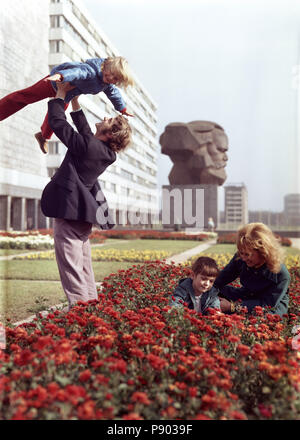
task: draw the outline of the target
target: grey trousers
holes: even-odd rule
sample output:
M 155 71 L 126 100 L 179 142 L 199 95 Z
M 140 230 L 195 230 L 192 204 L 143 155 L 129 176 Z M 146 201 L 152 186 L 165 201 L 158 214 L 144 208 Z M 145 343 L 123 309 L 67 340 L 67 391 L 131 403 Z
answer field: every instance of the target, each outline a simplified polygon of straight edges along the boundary
M 93 300 L 98 298 L 93 269 L 92 264 L 90 243 L 88 237 L 92 228 L 92 224 L 86 222 L 61 219 L 54 218 L 54 241 L 56 258 L 62 285 L 68 300 L 69 308 L 78 301 L 86 301 Z

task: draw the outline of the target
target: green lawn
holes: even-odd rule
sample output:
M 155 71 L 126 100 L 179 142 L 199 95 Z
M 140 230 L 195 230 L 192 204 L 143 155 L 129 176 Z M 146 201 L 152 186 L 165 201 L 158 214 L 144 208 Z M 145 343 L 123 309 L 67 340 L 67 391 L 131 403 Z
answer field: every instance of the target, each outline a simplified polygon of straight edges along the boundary
M 36 282 L 32 281 L 14 280 L 0 280 L 0 287 L 1 291 L 0 300 L 0 319 L 5 323 L 6 318 L 10 318 L 13 323 L 24 319 L 31 315 L 35 314 L 53 305 L 59 304 L 67 300 L 62 288 L 60 282 L 55 283 L 51 282 L 43 281 Z
M 0 261 L 0 273 L 2 279 L 13 280 L 38 280 L 51 281 L 60 280 L 57 265 L 55 260 L 14 260 L 10 261 Z M 104 277 L 121 269 L 126 269 L 134 264 L 129 262 L 108 262 L 104 261 L 102 262 L 93 262 L 93 267 L 96 281 L 102 281 Z
M 20 254 L 25 253 L 32 252 L 32 250 L 28 249 L 0 249 L 0 256 L 7 256 Z
M 135 240 L 130 240 L 123 242 L 116 240 L 113 242 L 108 243 L 100 247 L 104 249 L 115 248 L 113 249 L 128 250 L 132 249 L 139 250 L 164 250 L 168 251 L 172 253 L 172 255 L 177 254 L 183 252 L 188 249 L 192 248 L 201 244 L 202 242 L 194 240 L 166 240 L 144 239 L 139 239 Z

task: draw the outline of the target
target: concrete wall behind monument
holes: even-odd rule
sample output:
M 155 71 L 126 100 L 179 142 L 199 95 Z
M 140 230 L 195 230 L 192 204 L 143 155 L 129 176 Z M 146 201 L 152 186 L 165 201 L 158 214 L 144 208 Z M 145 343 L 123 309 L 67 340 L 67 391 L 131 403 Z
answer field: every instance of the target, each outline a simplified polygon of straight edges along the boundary
M 213 218 L 215 225 L 218 221 L 218 186 L 210 184 L 203 184 L 201 185 L 164 185 L 162 189 L 162 223 L 164 228 L 175 228 L 178 226 L 187 229 L 198 229 L 202 230 L 207 227 L 209 217 Z
M 0 229 L 24 229 L 28 227 L 47 227 L 46 220 L 39 210 L 39 200 L 43 189 L 48 180 L 45 155 L 41 154 L 33 134 L 40 130 L 39 129 L 47 110 L 47 101 L 45 100 L 26 107 L 0 123 Z M 47 75 L 49 71 L 48 61 L 49 45 L 49 0 L 19 0 L 7 1 L 1 0 L 0 31 L 0 94 L 1 98 L 12 92 L 28 87 Z

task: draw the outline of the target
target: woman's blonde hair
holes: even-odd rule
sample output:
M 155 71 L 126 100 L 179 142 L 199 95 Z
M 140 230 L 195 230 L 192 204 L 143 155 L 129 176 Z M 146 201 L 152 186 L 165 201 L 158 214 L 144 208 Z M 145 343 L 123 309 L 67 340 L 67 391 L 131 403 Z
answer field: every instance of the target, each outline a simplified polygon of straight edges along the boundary
M 132 138 L 132 130 L 127 119 L 123 115 L 118 115 L 114 120 L 113 125 L 106 132 L 110 134 L 109 139 L 107 142 L 112 150 L 116 152 L 119 152 L 123 150 L 128 147 L 131 142 Z
M 105 59 L 102 65 L 102 70 L 104 69 L 115 76 L 116 80 L 115 84 L 122 87 L 126 88 L 134 85 L 134 80 L 127 61 L 124 57 L 109 57 Z
M 269 270 L 274 273 L 279 273 L 284 254 L 279 241 L 270 229 L 265 224 L 257 222 L 258 223 L 250 223 L 239 229 L 236 243 L 239 251 L 241 251 L 246 248 L 248 249 L 255 250 L 263 257 Z

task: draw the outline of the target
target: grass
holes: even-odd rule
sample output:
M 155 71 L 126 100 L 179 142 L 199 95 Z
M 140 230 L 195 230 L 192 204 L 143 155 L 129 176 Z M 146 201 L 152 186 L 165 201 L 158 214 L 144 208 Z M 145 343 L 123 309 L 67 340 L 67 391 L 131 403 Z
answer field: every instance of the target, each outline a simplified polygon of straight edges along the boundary
M 1 280 L 0 283 L 1 292 L 0 299 L 0 314 L 1 320 L 6 321 L 6 318 L 10 318 L 13 323 L 24 319 L 31 315 L 35 314 L 53 305 L 67 301 L 60 283 L 56 283 L 43 281 L 38 282 L 18 280 Z
M 56 261 L 54 260 L 14 260 L 10 261 L 0 261 L 0 273 L 2 278 L 8 280 L 24 280 L 59 281 L 60 279 Z M 120 269 L 126 269 L 134 263 L 126 262 L 107 262 L 103 261 L 101 262 L 93 262 L 93 267 L 96 281 L 98 282 L 103 280 L 103 278 L 111 273 L 116 272 Z
M 123 250 L 128 250 L 132 249 L 139 250 L 164 250 L 168 251 L 172 253 L 172 255 L 183 252 L 188 249 L 190 249 L 203 243 L 199 241 L 193 240 L 171 240 L 139 239 L 134 240 L 129 240 L 125 242 L 117 242 L 117 240 L 113 243 L 109 243 L 101 248 L 107 249 L 111 248 Z
M 26 249 L 2 249 L 1 247 L 0 252 L 0 256 L 7 256 L 20 254 L 25 253 L 31 252 L 34 250 Z

